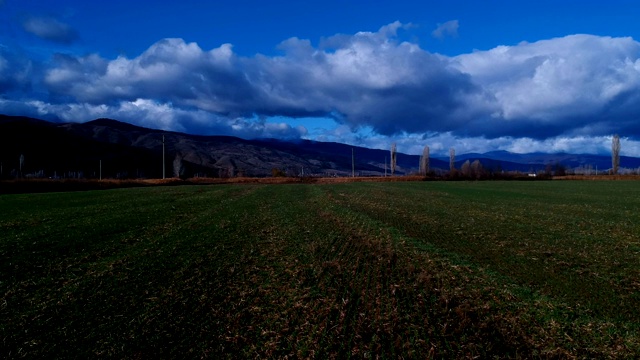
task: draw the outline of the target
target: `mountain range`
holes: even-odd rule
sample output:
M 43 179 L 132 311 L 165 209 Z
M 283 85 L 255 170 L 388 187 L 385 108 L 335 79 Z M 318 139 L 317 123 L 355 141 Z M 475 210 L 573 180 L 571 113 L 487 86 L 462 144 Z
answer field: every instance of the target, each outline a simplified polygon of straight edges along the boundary
M 359 176 L 384 176 L 390 154 L 388 150 L 372 149 L 338 143 L 306 140 L 288 141 L 272 139 L 259 139 L 249 140 L 228 136 L 202 136 L 145 128 L 110 119 L 99 119 L 83 123 L 56 123 L 25 117 L 0 115 L 0 178 L 27 177 L 80 178 L 161 178 L 164 170 L 166 176 L 199 177 L 270 176 L 274 174 L 293 176 L 350 176 L 352 172 L 352 156 L 355 161 L 353 171 Z M 479 160 L 485 169 L 492 171 L 510 171 L 535 172 L 559 164 L 567 168 L 587 168 L 605 171 L 611 167 L 611 156 L 580 154 L 547 154 L 543 153 L 517 154 L 504 151 L 496 151 L 482 154 L 464 154 L 456 156 L 455 168 L 460 168 L 465 161 Z M 415 173 L 418 169 L 420 156 L 398 153 L 396 173 L 401 175 Z M 437 172 L 449 170 L 449 158 L 431 157 L 430 168 Z M 621 157 L 621 167 L 640 168 L 640 158 Z

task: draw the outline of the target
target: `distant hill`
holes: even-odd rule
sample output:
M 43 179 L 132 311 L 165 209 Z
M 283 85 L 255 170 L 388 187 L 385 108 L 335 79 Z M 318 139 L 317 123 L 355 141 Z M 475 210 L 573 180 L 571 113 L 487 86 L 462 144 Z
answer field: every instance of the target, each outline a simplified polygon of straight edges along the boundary
M 384 173 L 384 157 L 388 152 L 334 143 L 319 143 L 310 141 L 288 142 L 270 139 L 258 140 L 248 140 L 227 136 L 200 136 L 145 128 L 110 119 L 99 119 L 83 123 L 55 123 L 23 117 L 0 116 L 0 159 L 3 177 L 15 177 L 20 175 L 19 156 L 24 155 L 23 176 L 68 177 L 80 176 L 94 178 L 100 176 L 100 163 L 102 163 L 102 177 L 134 178 L 139 177 L 162 177 L 163 136 L 165 144 L 165 165 L 167 177 L 173 177 L 176 170 L 183 176 L 225 177 L 242 175 L 247 176 L 270 176 L 275 167 L 290 176 L 305 175 L 343 176 L 351 174 L 351 150 L 355 149 L 356 171 L 359 175 L 379 175 Z M 404 173 L 403 166 L 408 166 L 409 160 L 401 153 L 398 162 L 400 173 Z M 409 162 L 417 164 L 418 157 Z
M 111 119 L 98 119 L 83 123 L 53 123 L 32 118 L 0 115 L 0 177 L 6 178 L 22 176 L 98 178 L 101 172 L 104 178 L 162 178 L 163 140 L 164 136 L 164 164 L 166 176 L 171 177 L 177 174 L 187 177 L 271 176 L 273 168 L 291 176 L 307 175 L 316 176 L 350 176 L 352 168 L 351 159 L 353 151 L 357 176 L 382 176 L 389 159 L 389 151 L 354 146 L 331 142 L 320 142 L 307 140 L 289 141 L 270 139 L 247 140 L 229 136 L 202 136 L 145 128 Z M 456 156 L 456 167 L 460 168 L 465 161 L 480 160 L 484 168 L 493 171 L 541 171 L 549 164 L 560 163 L 567 167 L 590 165 L 605 170 L 610 167 L 610 157 L 593 155 L 551 154 L 515 154 L 503 151 L 497 151 L 484 154 L 464 154 Z M 401 175 L 417 172 L 419 156 L 397 153 L 397 173 Z M 431 169 L 449 170 L 449 159 L 430 158 Z M 621 167 L 635 168 L 640 166 L 640 158 L 621 157 Z M 20 175 L 20 155 L 24 156 L 23 169 Z

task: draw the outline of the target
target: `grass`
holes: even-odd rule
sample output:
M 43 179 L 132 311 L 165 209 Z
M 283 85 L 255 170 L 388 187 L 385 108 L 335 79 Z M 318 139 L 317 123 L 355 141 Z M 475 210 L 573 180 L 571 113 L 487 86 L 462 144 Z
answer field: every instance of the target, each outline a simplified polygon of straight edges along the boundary
M 158 357 L 265 358 L 299 357 L 304 358 L 636 358 L 640 352 L 640 185 L 631 181 L 599 182 L 551 181 L 543 182 L 445 182 L 182 186 L 178 187 L 152 187 L 69 193 L 0 195 L 0 355 L 4 358 L 36 357 L 85 358 L 89 357 L 140 358 Z

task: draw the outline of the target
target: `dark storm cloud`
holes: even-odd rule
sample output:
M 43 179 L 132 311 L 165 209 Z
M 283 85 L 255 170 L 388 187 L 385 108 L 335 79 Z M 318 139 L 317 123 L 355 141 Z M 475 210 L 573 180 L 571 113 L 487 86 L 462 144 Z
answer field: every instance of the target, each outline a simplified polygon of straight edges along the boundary
M 24 30 L 40 38 L 57 43 L 69 44 L 75 41 L 78 37 L 77 32 L 68 25 L 52 17 L 40 16 L 30 16 L 23 21 L 22 25 Z

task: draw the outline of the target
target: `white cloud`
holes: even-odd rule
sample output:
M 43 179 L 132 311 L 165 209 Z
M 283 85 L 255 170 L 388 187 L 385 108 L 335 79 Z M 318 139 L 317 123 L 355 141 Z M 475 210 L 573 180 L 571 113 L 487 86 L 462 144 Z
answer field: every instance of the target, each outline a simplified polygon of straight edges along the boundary
M 577 154 L 585 153 L 592 154 L 609 155 L 611 150 L 611 136 L 577 136 L 573 137 L 561 136 L 544 139 L 535 139 L 528 137 L 517 137 L 506 136 L 488 139 L 484 137 L 461 137 L 448 132 L 416 134 L 404 134 L 396 136 L 387 136 L 376 134 L 353 133 L 347 126 L 339 126 L 334 129 L 328 130 L 316 136 L 315 140 L 341 142 L 353 145 L 377 149 L 388 150 L 391 143 L 396 142 L 399 152 L 416 155 L 420 155 L 425 145 L 429 145 L 432 156 L 441 157 L 447 157 L 450 148 L 454 148 L 457 154 L 478 153 L 483 153 L 500 150 L 523 154 L 536 152 L 549 153 L 559 153 L 563 152 Z M 624 136 L 621 140 L 621 156 L 640 156 L 640 141 Z
M 480 85 L 492 93 L 499 105 L 500 111 L 495 115 L 504 123 L 529 124 L 538 126 L 540 134 L 534 134 L 542 137 L 587 130 L 609 132 L 620 126 L 636 128 L 634 124 L 625 124 L 640 105 L 637 95 L 640 88 L 640 44 L 630 38 L 615 38 L 586 35 L 574 35 L 562 38 L 540 41 L 532 44 L 524 43 L 511 47 L 502 46 L 486 51 L 461 55 L 452 60 L 458 69 L 468 74 Z M 597 126 L 601 122 L 607 123 Z
M 294 126 L 281 122 L 269 122 L 259 118 L 231 118 L 220 116 L 201 110 L 188 110 L 174 107 L 168 103 L 161 103 L 148 99 L 137 99 L 133 101 L 122 101 L 114 105 L 81 103 L 51 103 L 39 100 L 23 101 L 16 101 L 0 99 L 0 114 L 29 116 L 51 120 L 67 122 L 84 122 L 103 117 L 116 119 L 140 126 L 151 128 L 182 132 L 193 134 L 214 135 L 226 135 L 244 138 L 284 138 L 299 139 L 307 134 L 307 129 L 302 126 Z

